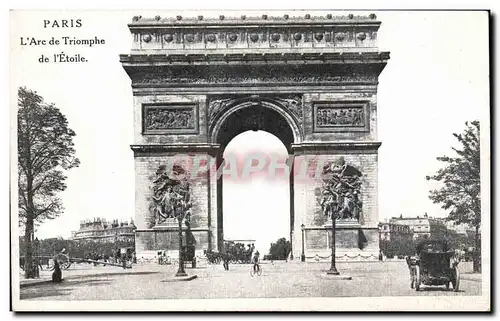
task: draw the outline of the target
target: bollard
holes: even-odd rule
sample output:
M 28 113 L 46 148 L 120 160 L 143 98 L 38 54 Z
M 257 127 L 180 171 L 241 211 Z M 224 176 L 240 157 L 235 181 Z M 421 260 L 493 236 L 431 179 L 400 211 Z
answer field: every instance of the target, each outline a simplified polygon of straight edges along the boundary
M 192 260 L 192 268 L 196 268 L 197 262 L 196 263 L 196 258 L 195 256 Z

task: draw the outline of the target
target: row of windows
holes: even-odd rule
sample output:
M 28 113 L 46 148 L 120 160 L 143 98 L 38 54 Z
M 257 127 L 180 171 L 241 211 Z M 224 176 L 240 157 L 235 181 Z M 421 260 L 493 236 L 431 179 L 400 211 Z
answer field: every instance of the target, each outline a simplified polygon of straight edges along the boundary
M 116 233 L 111 233 L 108 231 L 104 232 L 98 231 L 100 232 L 93 231 L 95 232 L 79 232 L 74 234 L 74 237 L 87 237 L 91 236 L 104 237 L 109 236 L 128 235 L 134 235 L 134 233 L 129 231 L 125 232 L 117 231 L 114 232 Z

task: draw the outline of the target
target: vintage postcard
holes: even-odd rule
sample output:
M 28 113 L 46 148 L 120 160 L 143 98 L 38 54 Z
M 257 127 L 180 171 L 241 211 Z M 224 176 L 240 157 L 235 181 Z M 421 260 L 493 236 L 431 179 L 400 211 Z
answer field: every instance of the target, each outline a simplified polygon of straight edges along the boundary
M 10 16 L 11 188 L 11 250 L 12 310 L 17 311 L 490 311 L 490 170 L 489 11 L 386 11 L 292 10 L 200 11 L 136 10 L 12 10 Z

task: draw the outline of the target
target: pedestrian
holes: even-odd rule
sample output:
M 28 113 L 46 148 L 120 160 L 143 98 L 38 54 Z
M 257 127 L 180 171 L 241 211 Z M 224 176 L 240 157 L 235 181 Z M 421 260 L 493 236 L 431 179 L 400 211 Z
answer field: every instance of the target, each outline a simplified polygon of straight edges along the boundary
M 224 252 L 223 257 L 223 266 L 226 271 L 230 270 L 229 269 L 229 265 L 230 257 L 228 252 L 226 252 L 228 251 Z
M 58 261 L 54 257 L 54 271 L 52 274 L 52 282 L 55 283 L 61 283 L 62 281 L 62 272 L 59 265 Z

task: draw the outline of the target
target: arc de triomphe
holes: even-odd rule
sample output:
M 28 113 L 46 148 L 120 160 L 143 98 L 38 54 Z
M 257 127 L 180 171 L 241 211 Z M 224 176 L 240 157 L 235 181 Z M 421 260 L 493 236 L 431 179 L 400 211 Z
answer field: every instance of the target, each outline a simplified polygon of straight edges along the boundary
M 136 249 L 138 257 L 156 255 L 157 250 L 168 250 L 175 257 L 178 249 L 178 226 L 172 217 L 175 210 L 166 199 L 189 195 L 190 229 L 196 241 L 196 250 L 199 256 L 205 250 L 221 250 L 223 237 L 222 179 L 210 174 L 199 176 L 184 190 L 181 183 L 166 187 L 170 181 L 165 174 L 165 166 L 173 164 L 176 155 L 203 156 L 210 162 L 221 164 L 224 149 L 234 136 L 248 130 L 263 130 L 273 134 L 281 140 L 295 161 L 353 168 L 361 187 L 357 192 L 347 191 L 342 201 L 345 205 L 337 222 L 336 242 L 338 259 L 376 259 L 378 255 L 378 149 L 381 144 L 377 138 L 377 92 L 378 78 L 389 58 L 389 53 L 378 51 L 377 33 L 381 23 L 373 13 L 367 16 L 333 16 L 329 14 L 324 16 L 238 17 L 196 17 L 150 18 L 134 17 L 129 27 L 134 39 L 131 53 L 119 56 L 123 67 L 131 79 L 134 99 L 134 134 L 135 181 Z M 299 169 L 294 166 L 290 178 L 290 236 L 293 258 L 301 258 L 303 242 L 307 258 L 326 258 L 330 255 L 331 221 L 324 213 L 327 194 L 324 179 L 317 178 L 306 181 L 294 179 Z

